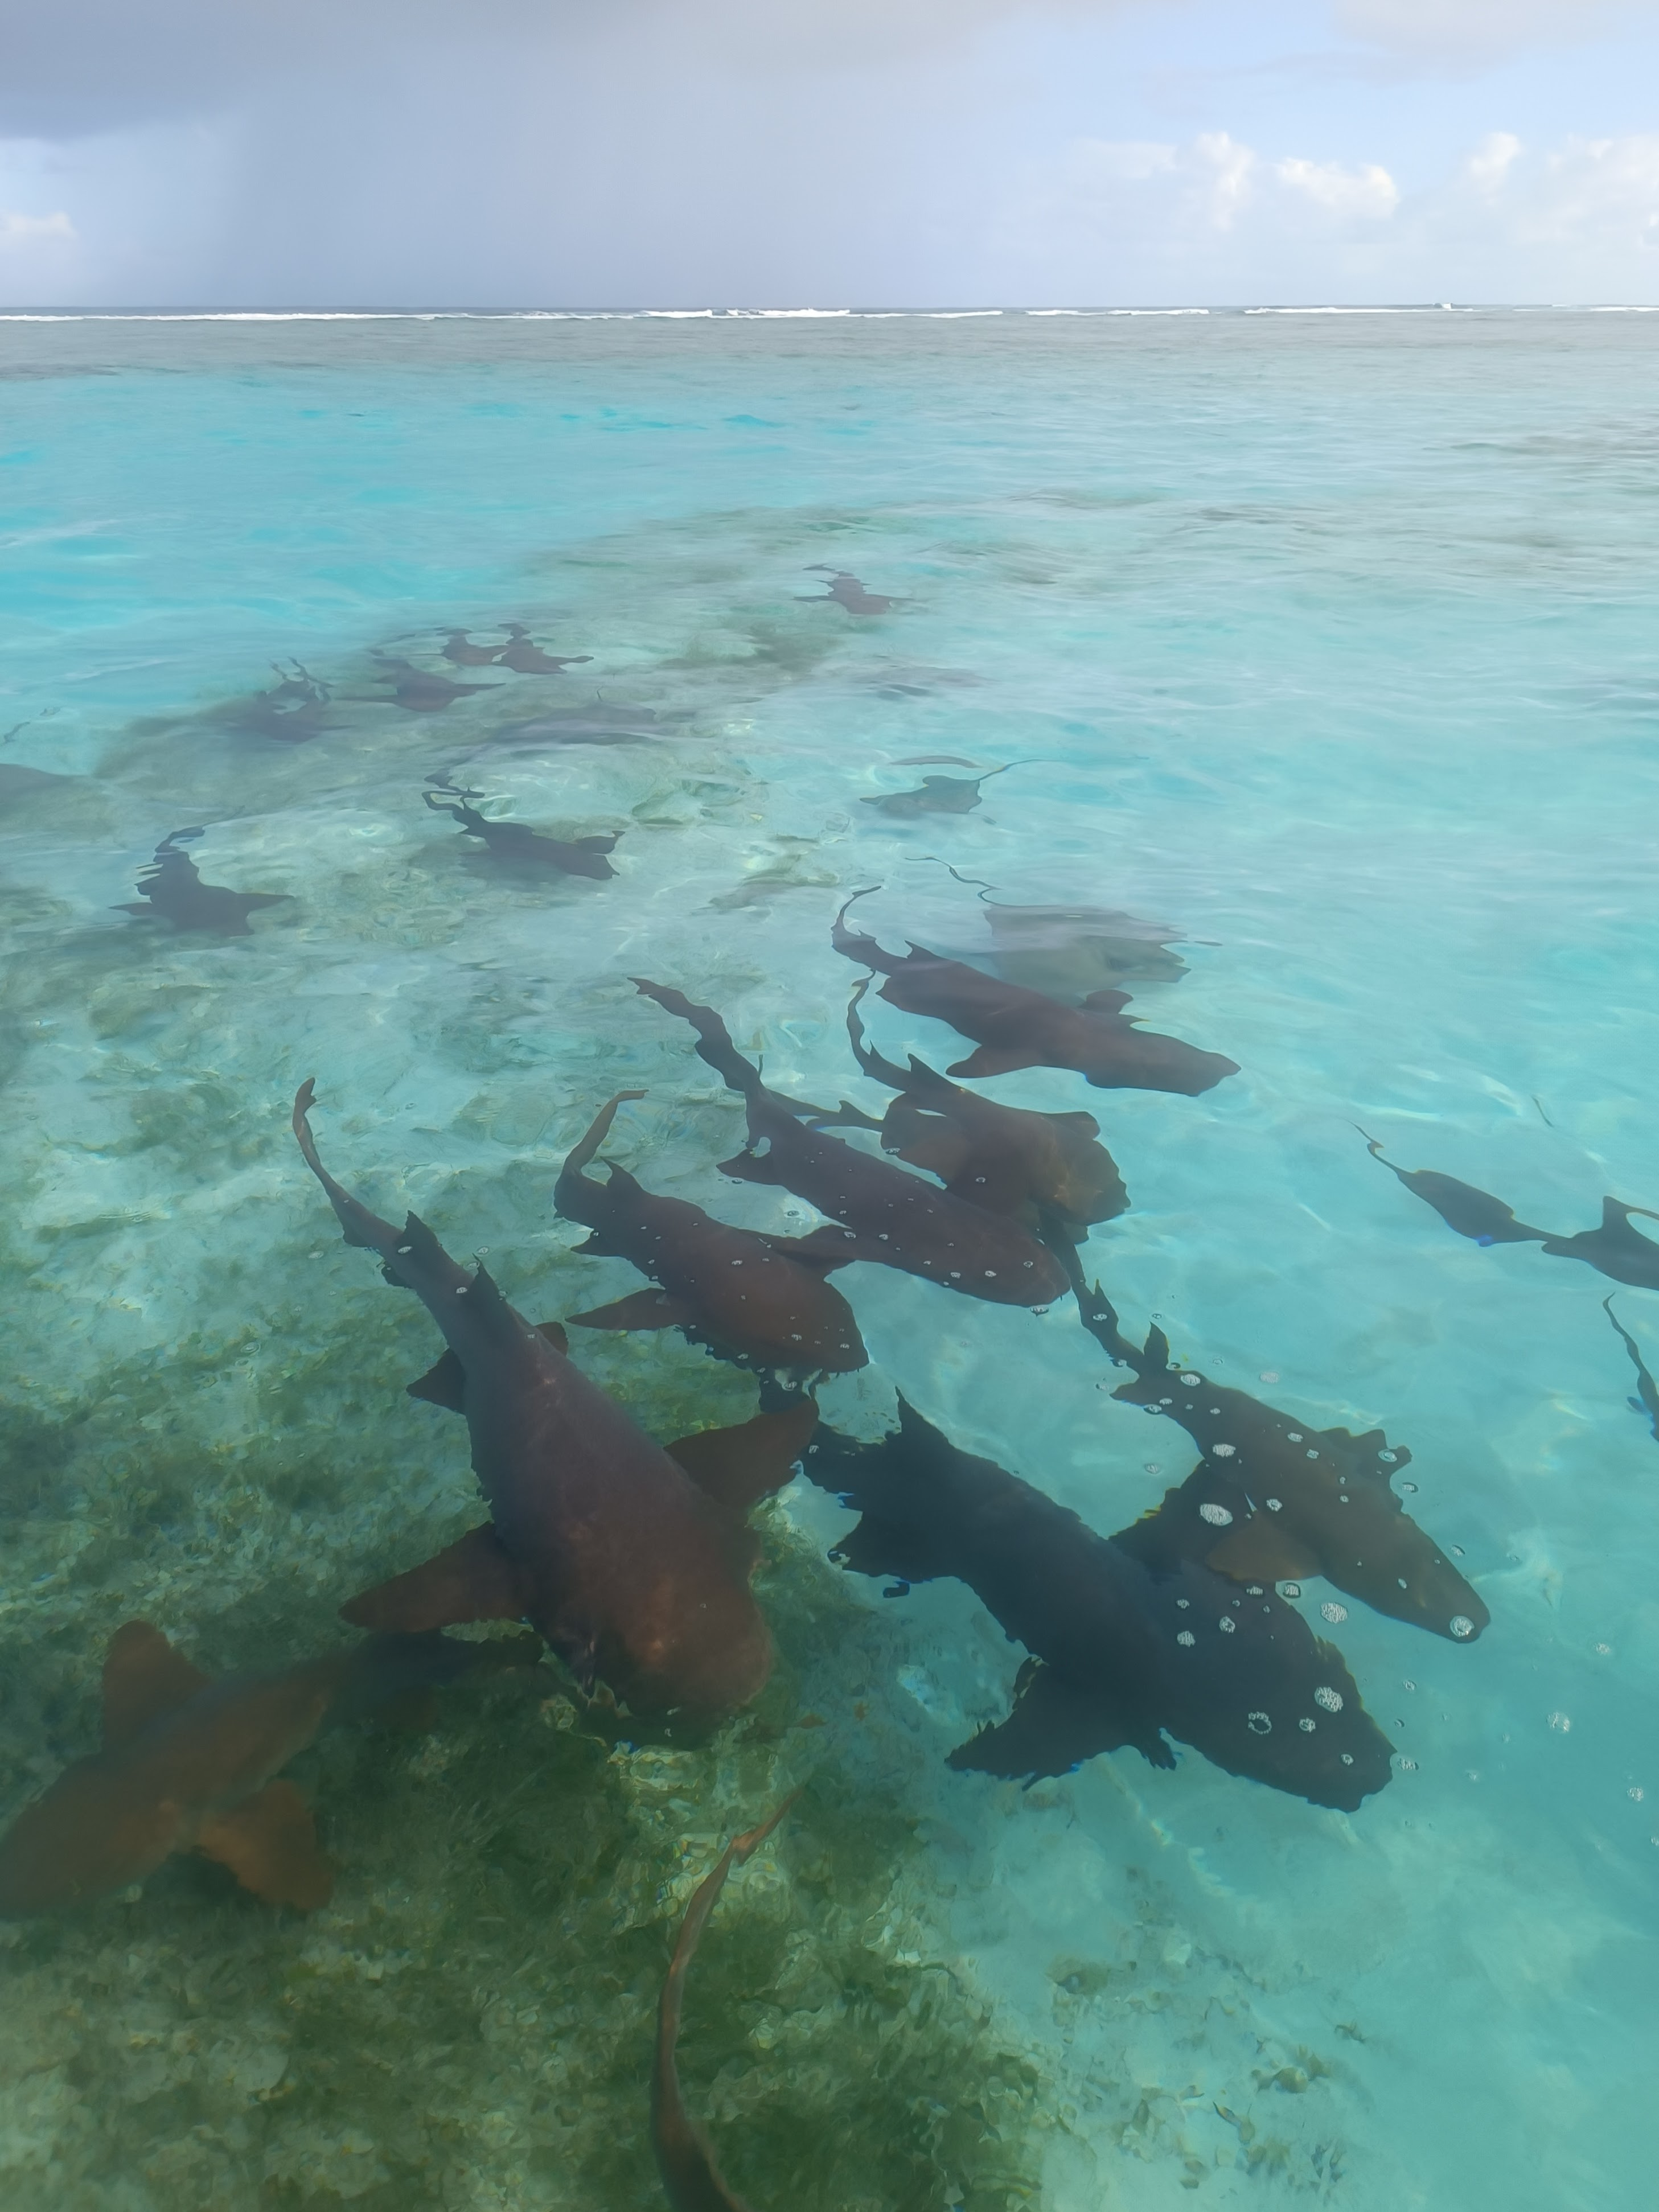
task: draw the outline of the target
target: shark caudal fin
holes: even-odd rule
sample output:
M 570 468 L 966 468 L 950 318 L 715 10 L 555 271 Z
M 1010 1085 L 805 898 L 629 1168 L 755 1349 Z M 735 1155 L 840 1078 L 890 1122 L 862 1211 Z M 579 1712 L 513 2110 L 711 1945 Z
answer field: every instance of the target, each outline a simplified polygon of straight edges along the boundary
M 420 1566 L 359 1595 L 340 1608 L 342 1617 L 354 1625 L 378 1632 L 413 1634 L 473 1621 L 524 1619 L 530 1597 L 520 1569 L 501 1544 L 491 1524 L 483 1524 Z
M 812 1437 L 818 1422 L 817 1402 L 804 1395 L 796 1405 L 759 1413 L 747 1422 L 729 1427 L 700 1431 L 666 1445 L 665 1449 L 706 1494 L 739 1515 L 761 1498 L 788 1485 Z
M 134 1740 L 151 1723 L 185 1704 L 209 1686 L 212 1679 L 179 1655 L 160 1631 L 143 1620 L 134 1620 L 117 1629 L 107 1647 L 102 1673 L 103 1741 L 106 1750 L 119 1749 Z
M 198 1853 L 228 1868 L 242 1887 L 267 1902 L 308 1912 L 328 1903 L 335 1886 L 333 1866 L 319 1848 L 311 1809 L 293 1784 L 279 1778 L 202 1830 L 195 1841 Z

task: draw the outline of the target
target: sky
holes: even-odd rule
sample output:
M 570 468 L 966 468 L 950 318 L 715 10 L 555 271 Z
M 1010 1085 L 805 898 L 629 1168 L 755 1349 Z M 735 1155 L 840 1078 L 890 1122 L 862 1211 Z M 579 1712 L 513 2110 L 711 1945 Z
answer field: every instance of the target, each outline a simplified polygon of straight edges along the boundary
M 1395 302 L 1659 303 L 1659 0 L 0 0 L 0 306 L 689 308 Z

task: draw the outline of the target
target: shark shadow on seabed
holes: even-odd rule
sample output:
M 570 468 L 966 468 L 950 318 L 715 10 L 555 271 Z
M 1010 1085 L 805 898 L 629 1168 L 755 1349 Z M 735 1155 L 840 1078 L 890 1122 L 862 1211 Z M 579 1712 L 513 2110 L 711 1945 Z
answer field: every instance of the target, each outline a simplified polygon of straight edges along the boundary
M 428 808 L 451 816 L 465 835 L 480 841 L 493 859 L 543 870 L 603 880 L 617 874 L 607 856 L 616 848 L 621 833 L 601 833 L 566 840 L 536 831 L 524 823 L 486 817 L 472 803 L 483 798 L 482 793 L 460 787 L 452 781 L 435 780 L 423 795 Z
M 152 862 L 137 875 L 138 900 L 115 908 L 143 921 L 166 921 L 178 930 L 225 935 L 251 935 L 248 915 L 262 908 L 289 902 L 289 894 L 243 893 L 204 882 L 184 845 L 206 835 L 204 828 L 192 827 L 173 832 L 156 848 Z
M 1018 1677 L 1013 1712 L 951 1753 L 952 1768 L 1029 1779 L 1066 1773 L 1094 1756 L 1131 1747 L 1160 1768 L 1176 1765 L 1166 1736 L 1188 1744 L 1224 1770 L 1322 1805 L 1352 1812 L 1390 1779 L 1390 1747 L 1366 1711 L 1342 1656 L 1266 1585 L 1240 1588 L 1186 1553 L 1175 1529 L 1154 1553 L 1099 1536 L 1074 1514 L 992 1462 L 961 1451 L 901 1398 L 899 1430 L 876 1444 L 856 1443 L 821 1425 L 803 1464 L 809 1478 L 862 1516 L 831 1553 L 853 1571 L 894 1578 L 898 1596 L 915 1583 L 951 1577 L 965 1583 L 1029 1656 Z

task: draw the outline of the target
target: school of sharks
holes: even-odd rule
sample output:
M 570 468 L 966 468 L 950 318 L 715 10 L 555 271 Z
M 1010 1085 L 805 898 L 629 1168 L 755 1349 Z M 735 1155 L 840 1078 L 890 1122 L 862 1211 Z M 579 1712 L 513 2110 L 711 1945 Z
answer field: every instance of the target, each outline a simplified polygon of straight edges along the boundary
M 272 1674 L 210 1679 L 142 1620 L 114 1632 L 103 1664 L 103 1744 L 66 1769 L 0 1838 L 0 1915 L 60 1911 L 139 1883 L 176 1852 L 199 1852 L 269 1905 L 303 1912 L 327 1901 L 336 1878 L 307 1800 L 283 1771 L 323 1731 L 408 1710 L 466 1673 L 556 1661 L 574 1698 L 615 1735 L 657 1730 L 694 1744 L 757 1696 L 774 1663 L 771 1630 L 751 1585 L 761 1548 L 750 1510 L 799 1476 L 858 1514 L 831 1557 L 897 1596 L 933 1579 L 963 1583 L 1024 1653 L 1011 1711 L 951 1753 L 951 1768 L 1030 1782 L 1121 1752 L 1177 1774 L 1180 1746 L 1241 1779 L 1352 1814 L 1390 1782 L 1394 1755 L 1342 1654 L 1292 1603 L 1312 1580 L 1408 1629 L 1473 1647 L 1492 1616 L 1451 1556 L 1406 1510 L 1407 1449 L 1376 1430 L 1322 1429 L 1207 1375 L 1154 1326 L 1134 1341 L 1084 1251 L 1132 1202 L 1092 1111 L 1038 1112 L 997 1103 L 978 1084 L 1030 1066 L 1070 1072 L 1088 1089 L 1203 1096 L 1241 1073 L 1225 1055 L 1144 1027 L 1114 977 L 1179 976 L 1168 933 L 1103 910 L 988 905 L 995 972 L 910 943 L 896 950 L 859 921 L 866 885 L 842 898 L 829 940 L 848 963 L 848 1062 L 891 1099 L 882 1114 L 799 1097 L 741 1052 L 695 977 L 634 976 L 640 1024 L 681 1040 L 741 1102 L 747 1142 L 718 1172 L 791 1194 L 823 1218 L 804 1235 L 762 1234 L 652 1188 L 615 1159 L 637 1090 L 598 1098 L 553 1191 L 556 1213 L 591 1232 L 580 1251 L 629 1262 L 644 1285 L 606 1304 L 560 1316 L 520 1312 L 480 1261 L 464 1265 L 414 1212 L 377 1212 L 362 1192 L 394 1186 L 395 1162 L 344 1163 L 317 1127 L 341 1084 L 322 1070 L 292 1100 L 295 1170 L 313 1176 L 342 1233 L 431 1317 L 434 1359 L 408 1394 L 465 1423 L 485 1518 L 458 1541 L 371 1589 L 340 1593 L 359 1643 Z M 1113 1367 L 1115 1397 L 1188 1432 L 1194 1468 L 1126 1528 L 1096 1530 L 1035 1485 L 956 1443 L 902 1395 L 889 1434 L 859 1441 L 819 1417 L 817 1386 L 868 1363 L 855 1305 L 835 1279 L 855 1261 L 912 1278 L 916 1333 L 948 1328 L 950 1297 L 1036 1311 L 1067 1299 Z M 741 2208 L 681 2095 L 674 2057 L 689 1965 L 725 1882 L 785 1819 L 786 1803 L 732 1843 L 693 1898 L 662 1988 L 655 2054 L 641 2054 L 641 2087 L 665 2191 L 678 2212 Z M 753 1380 L 750 1419 L 656 1439 L 570 1357 L 570 1331 L 674 1331 Z M 1607 1196 L 1599 1227 L 1560 1234 L 1521 1223 L 1504 1200 L 1439 1172 L 1397 1165 L 1360 1132 L 1372 1155 L 1455 1233 L 1484 1245 L 1528 1242 L 1629 1288 L 1659 1290 L 1659 1244 L 1634 1226 L 1649 1210 Z M 424 804 L 504 868 L 611 883 L 616 835 L 562 838 L 490 812 L 489 793 L 453 767 L 425 779 Z M 188 824 L 162 840 L 125 911 L 144 929 L 243 936 L 276 895 L 207 882 L 189 850 L 209 833 Z M 599 698 L 513 721 L 489 740 L 495 750 L 672 742 L 672 723 Z M 340 692 L 296 662 L 224 717 L 248 738 L 296 745 L 323 734 Z M 560 678 L 585 656 L 552 653 L 514 622 L 493 642 L 453 629 L 427 656 L 452 667 Z M 953 1029 L 972 1048 L 948 1067 L 886 1058 L 870 1036 L 871 996 Z M 868 801 L 902 820 L 964 814 L 1012 762 Z M 381 704 L 431 717 L 476 686 L 383 653 Z M 1638 1378 L 1632 1404 L 1659 1436 L 1659 1389 L 1608 1296 L 1607 1316 Z M 902 604 L 829 569 L 823 599 L 862 623 Z M 464 1641 L 445 1632 L 471 1623 L 512 1624 L 518 1632 Z M 1329 1626 L 1347 1617 L 1336 1595 L 1319 1608 Z

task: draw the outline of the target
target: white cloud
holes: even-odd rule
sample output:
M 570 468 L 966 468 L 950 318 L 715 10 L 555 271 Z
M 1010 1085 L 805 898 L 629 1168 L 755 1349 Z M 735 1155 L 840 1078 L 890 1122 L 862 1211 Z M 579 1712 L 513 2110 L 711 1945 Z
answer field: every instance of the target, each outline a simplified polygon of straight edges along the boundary
M 1382 165 L 1269 156 L 1224 134 L 1205 134 L 1182 144 L 1079 141 L 1032 173 L 1001 213 L 994 241 L 1010 295 L 1095 303 L 1373 302 L 1416 299 L 1647 302 L 1659 297 L 1659 133 L 1565 139 L 1552 148 L 1529 149 L 1513 133 L 1491 132 L 1431 188 L 1406 194 Z
M 74 226 L 66 213 L 59 211 L 40 216 L 0 210 L 0 248 L 47 240 L 72 240 L 76 235 Z

